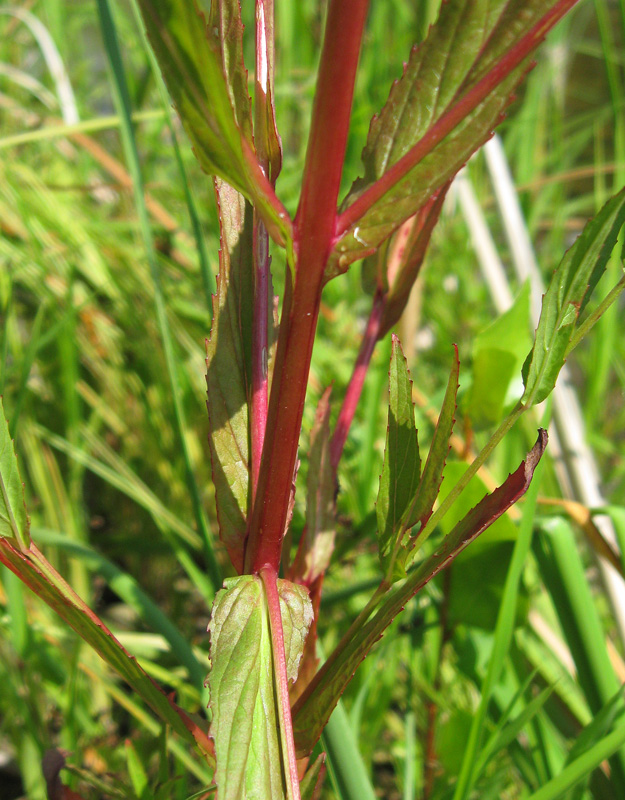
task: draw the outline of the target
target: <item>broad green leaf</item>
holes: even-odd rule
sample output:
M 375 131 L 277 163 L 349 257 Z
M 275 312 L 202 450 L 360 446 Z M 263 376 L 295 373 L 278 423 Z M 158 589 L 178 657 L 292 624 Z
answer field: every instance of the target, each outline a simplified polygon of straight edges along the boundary
M 421 466 L 412 399 L 412 383 L 398 337 L 393 334 L 389 381 L 389 400 L 388 423 L 383 469 L 380 478 L 376 509 L 379 556 L 384 573 L 393 581 L 406 576 L 404 565 L 409 551 L 401 542 L 404 532 L 403 518 L 409 508 L 419 484 Z
M 459 384 L 459 361 L 457 347 L 454 346 L 454 359 L 445 395 L 428 455 L 415 498 L 408 515 L 407 522 L 407 527 L 412 527 L 420 522 L 420 531 L 424 527 L 430 517 L 441 486 L 447 456 L 450 449 L 450 440 L 455 420 L 456 403 Z
M 439 18 L 424 42 L 412 51 L 402 77 L 393 85 L 386 105 L 372 121 L 366 146 L 363 152 L 364 176 L 354 183 L 342 207 L 348 212 L 349 224 L 336 246 L 328 271 L 328 277 L 345 270 L 349 264 L 374 250 L 403 222 L 423 207 L 434 192 L 455 175 L 468 159 L 488 138 L 501 119 L 512 94 L 527 68 L 527 58 L 547 32 L 576 0 L 450 0 L 442 4 Z M 348 210 L 368 190 L 375 186 L 376 197 L 359 212 Z M 398 163 L 404 156 L 411 162 L 405 166 Z
M 241 24 L 238 2 L 214 3 L 209 26 L 193 0 L 139 0 L 148 35 L 169 91 L 200 164 L 205 171 L 226 181 L 255 204 L 273 238 L 284 244 L 290 237 L 290 222 L 285 211 L 275 196 L 254 154 L 246 76 L 242 61 Z
M 3 408 L 2 400 L 0 397 L 0 537 L 6 537 L 18 543 L 21 549 L 27 549 L 30 545 L 29 522 L 24 499 L 24 490 L 18 470 L 17 460 Z
M 523 378 L 525 386 L 522 402 L 526 405 L 533 405 L 542 401 L 550 394 L 565 360 L 565 355 L 570 341 L 574 333 L 580 311 L 588 301 L 590 295 L 604 271 L 625 219 L 625 189 L 608 201 L 597 215 L 587 223 L 581 235 L 565 255 L 553 276 L 543 300 L 541 313 L 533 347 L 523 367 Z
M 488 495 L 460 521 L 437 549 L 409 574 L 408 578 L 389 591 L 372 618 L 361 627 L 341 650 L 335 650 L 293 707 L 293 726 L 298 757 L 310 753 L 337 702 L 353 675 L 358 665 L 409 600 L 498 518 L 527 491 L 534 471 L 544 451 L 547 441 L 546 431 L 541 430 L 537 442 L 520 466 L 503 484 Z
M 179 708 L 145 672 L 119 642 L 107 627 L 79 597 L 47 561 L 34 544 L 30 544 L 28 551 L 22 552 L 8 539 L 0 538 L 0 561 L 11 570 L 38 596 L 43 600 L 86 641 L 95 652 L 130 685 L 134 692 L 148 704 L 161 720 L 171 726 L 173 730 L 188 741 L 197 745 L 209 764 L 214 766 L 213 747 L 206 733 L 192 717 Z
M 220 262 L 210 339 L 207 346 L 207 386 L 211 458 L 220 534 L 236 569 L 241 572 L 243 568 L 243 551 L 247 526 L 249 495 L 249 394 L 251 390 L 251 354 L 253 299 L 252 222 L 251 208 L 241 194 L 217 179 L 216 188 L 219 207 L 221 235 Z
M 475 337 L 472 348 L 473 364 L 473 381 L 470 392 L 469 409 L 474 426 L 489 425 L 501 421 L 505 404 L 518 400 L 522 389 L 521 385 L 515 397 L 510 397 L 511 383 L 518 375 L 532 343 L 529 331 L 529 284 L 526 282 L 511 308 L 499 317 Z
M 307 488 L 306 524 L 291 571 L 292 575 L 302 579 L 309 586 L 328 568 L 334 547 L 335 531 L 335 494 L 336 478 L 330 459 L 330 389 L 326 389 L 319 403 L 311 433 Z
M 216 779 L 220 800 L 280 800 L 288 797 L 284 776 L 286 770 L 283 757 L 270 623 L 266 590 L 260 576 L 244 575 L 226 581 L 214 602 L 209 630 L 211 638 L 210 650 L 212 667 L 209 676 L 212 717 L 210 734 L 214 741 L 217 760 Z M 289 679 L 294 678 L 312 613 L 306 589 L 278 580 Z
M 248 76 L 243 57 L 243 35 L 244 27 L 241 17 L 241 8 L 238 0 L 211 0 L 207 24 L 205 30 L 206 38 L 215 50 L 216 55 L 220 53 L 224 78 L 237 125 L 246 140 L 251 143 L 253 139 L 251 108 L 251 101 L 248 90 Z M 202 14 L 196 8 L 196 15 Z

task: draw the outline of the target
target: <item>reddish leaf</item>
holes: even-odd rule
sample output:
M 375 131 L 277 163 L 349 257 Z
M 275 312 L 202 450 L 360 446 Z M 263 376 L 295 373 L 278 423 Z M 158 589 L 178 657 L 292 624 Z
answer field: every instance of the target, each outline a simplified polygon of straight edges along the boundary
M 371 253 L 404 221 L 416 213 L 441 186 L 456 174 L 469 158 L 488 138 L 501 119 L 513 92 L 528 66 L 528 57 L 555 23 L 575 4 L 576 0 L 495 0 L 489 3 L 477 3 L 472 0 L 451 0 L 442 4 L 439 19 L 422 45 L 413 51 L 401 79 L 394 84 L 387 103 L 379 116 L 373 119 L 363 156 L 365 175 L 354 184 L 346 199 L 338 225 L 339 238 L 327 274 L 343 271 L 350 263 Z
M 324 393 L 319 402 L 311 435 L 311 442 L 307 483 L 306 525 L 300 541 L 296 557 L 290 572 L 292 580 L 300 580 L 309 587 L 327 569 L 334 546 L 335 530 L 335 477 L 330 458 L 330 387 Z
M 20 552 L 9 539 L 0 538 L 0 561 L 13 572 L 34 592 L 42 599 L 90 645 L 132 688 L 152 709 L 160 718 L 188 741 L 196 744 L 210 765 L 214 766 L 213 747 L 205 731 L 171 700 L 145 672 L 119 642 L 107 627 L 79 597 L 49 563 L 33 543 L 26 552 Z
M 463 520 L 456 525 L 437 550 L 417 567 L 405 581 L 389 592 L 374 616 L 341 647 L 336 649 L 320 670 L 293 708 L 293 725 L 298 757 L 304 756 L 311 752 L 336 704 L 359 664 L 409 600 L 438 573 L 452 562 L 459 553 L 498 518 L 527 491 L 535 469 L 547 445 L 547 432 L 541 429 L 536 444 L 516 471 L 499 487 L 475 506 Z

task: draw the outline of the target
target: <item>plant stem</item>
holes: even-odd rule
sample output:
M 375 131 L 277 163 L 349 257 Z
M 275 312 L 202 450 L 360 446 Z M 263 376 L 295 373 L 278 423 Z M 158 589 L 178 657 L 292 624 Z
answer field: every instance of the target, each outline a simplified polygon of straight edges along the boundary
M 293 734 L 284 639 L 279 595 L 277 585 L 277 573 L 272 566 L 265 566 L 260 570 L 260 575 L 265 587 L 271 632 L 274 664 L 274 678 L 276 682 L 278 710 L 280 725 L 284 738 L 282 743 L 284 763 L 285 779 L 288 786 L 287 797 L 291 800 L 300 800 L 298 773 Z
M 327 258 L 335 240 L 336 208 L 348 132 L 355 77 L 367 8 L 367 0 L 331 0 L 328 12 L 306 159 L 302 191 L 294 232 L 295 277 L 290 308 L 283 311 L 267 423 L 267 433 L 246 555 L 246 568 L 256 572 L 266 564 L 278 569 L 295 467 L 309 369 Z
M 379 289 L 375 295 L 372 308 L 354 368 L 337 421 L 330 446 L 330 458 L 333 471 L 336 472 L 346 440 L 361 394 L 367 372 L 375 346 L 379 338 L 381 323 L 385 305 L 385 297 Z
M 341 236 L 359 220 L 414 167 L 419 163 L 474 109 L 489 96 L 498 85 L 515 69 L 520 66 L 532 51 L 560 19 L 576 4 L 578 0 L 560 0 L 520 39 L 503 56 L 492 68 L 445 112 L 420 140 L 401 158 L 394 164 L 374 183 L 365 190 L 339 217 L 336 235 Z

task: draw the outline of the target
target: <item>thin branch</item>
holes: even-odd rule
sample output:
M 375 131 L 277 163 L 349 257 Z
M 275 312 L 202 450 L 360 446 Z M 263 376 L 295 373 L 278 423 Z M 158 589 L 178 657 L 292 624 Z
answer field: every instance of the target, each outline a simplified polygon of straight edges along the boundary
M 385 306 L 385 297 L 379 289 L 375 295 L 372 308 L 354 368 L 337 421 L 330 447 L 330 458 L 333 471 L 336 472 L 353 418 L 359 401 L 367 372 L 375 346 L 378 340 Z

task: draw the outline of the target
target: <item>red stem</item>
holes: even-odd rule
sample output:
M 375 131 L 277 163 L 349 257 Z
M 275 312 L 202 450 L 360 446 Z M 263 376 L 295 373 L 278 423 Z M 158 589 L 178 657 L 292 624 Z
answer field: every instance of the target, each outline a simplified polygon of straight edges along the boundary
M 297 453 L 308 376 L 326 262 L 335 240 L 336 208 L 348 132 L 356 71 L 368 4 L 367 0 L 330 0 L 318 78 L 301 195 L 294 232 L 295 280 L 290 308 L 283 311 L 267 423 L 267 433 L 246 555 L 246 568 L 258 573 L 265 564 L 278 570 Z
M 255 213 L 253 235 L 254 271 L 255 276 L 252 343 L 252 383 L 251 412 L 251 469 L 252 503 L 255 499 L 266 427 L 268 402 L 268 321 L 270 277 L 268 248 L 269 238 L 265 226 Z
M 279 706 L 278 711 L 284 736 L 287 753 L 287 762 L 284 766 L 285 770 L 285 778 L 291 787 L 293 800 L 300 800 L 300 794 L 297 764 L 294 742 L 284 641 L 283 629 L 277 581 L 277 573 L 273 567 L 265 565 L 259 573 L 265 587 L 270 623 L 274 664 L 274 675 L 277 686 L 278 702 Z
M 360 397 L 369 365 L 374 349 L 379 337 L 385 305 L 385 297 L 379 289 L 375 295 L 372 308 L 354 368 L 337 421 L 330 446 L 330 459 L 334 474 L 336 472 L 346 440 Z
M 252 345 L 252 394 L 250 406 L 250 432 L 252 504 L 255 500 L 267 421 L 268 399 L 268 328 L 269 298 L 271 281 L 270 272 L 269 237 L 266 228 L 255 208 L 253 227 L 254 297 Z M 269 147 L 267 136 L 267 124 L 271 113 L 268 104 L 273 82 L 273 51 L 274 47 L 273 30 L 273 0 L 256 0 L 256 68 L 254 118 L 255 142 L 258 160 L 264 174 L 270 176 Z
M 347 208 L 340 216 L 337 223 L 337 237 L 341 236 L 359 220 L 414 167 L 421 161 L 474 109 L 517 67 L 521 64 L 557 22 L 576 4 L 578 0 L 559 0 L 532 29 L 515 44 L 488 73 L 466 92 L 451 109 L 441 116 L 438 120 L 415 145 Z

